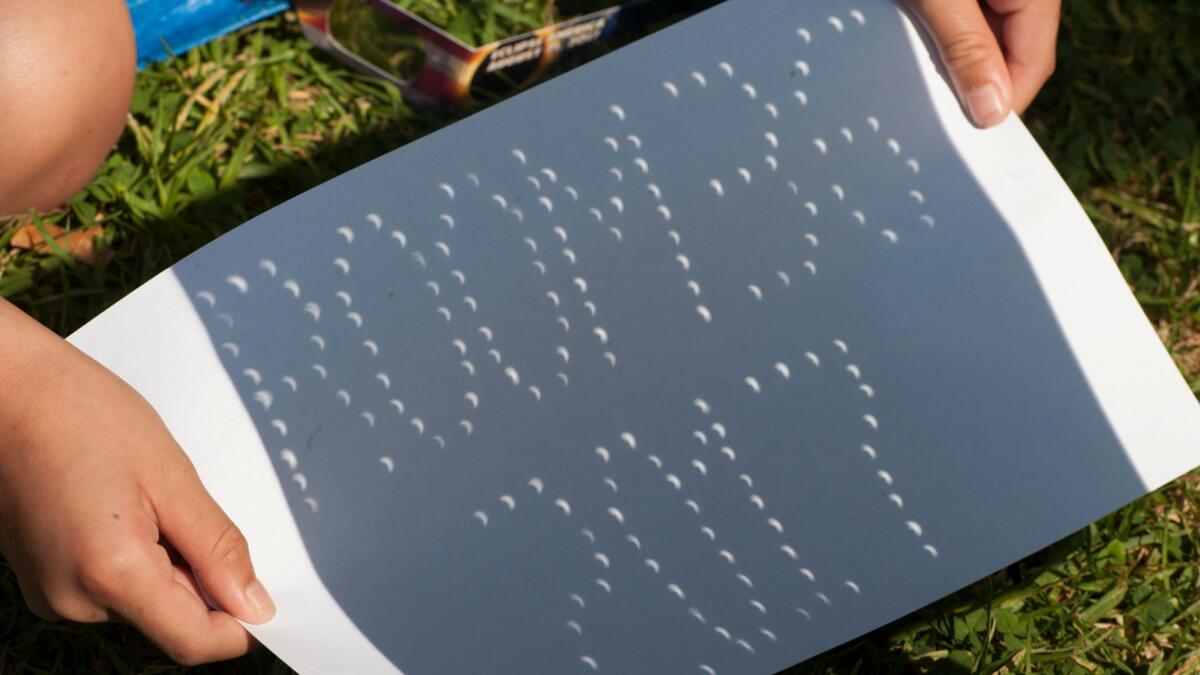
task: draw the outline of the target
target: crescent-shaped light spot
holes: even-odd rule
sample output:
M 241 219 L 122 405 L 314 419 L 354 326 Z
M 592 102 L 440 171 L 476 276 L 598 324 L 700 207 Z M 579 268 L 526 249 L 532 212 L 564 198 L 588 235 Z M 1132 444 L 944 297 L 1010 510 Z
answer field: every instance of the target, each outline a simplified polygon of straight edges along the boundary
M 743 167 L 738 167 L 737 172 L 748 185 L 752 182 L 752 178 L 751 174 L 749 170 Z
M 327 379 L 328 371 L 323 365 L 319 364 L 313 364 L 312 368 L 319 376 L 323 380 Z
M 463 302 L 471 311 L 473 313 L 477 312 L 478 308 L 478 303 L 473 297 L 468 295 L 463 297 Z
M 535 176 L 530 175 L 526 177 L 527 181 L 531 183 L 535 188 L 535 190 L 540 191 L 542 187 L 540 180 Z
M 685 593 L 678 584 L 672 583 L 667 585 L 668 591 L 675 595 L 678 599 L 682 600 L 686 599 Z
M 656 200 L 661 200 L 662 196 L 661 189 L 657 185 L 653 183 L 649 183 L 647 186 L 647 190 L 654 196 Z
M 542 168 L 541 173 L 547 177 L 551 183 L 557 183 L 558 178 L 557 174 L 553 169 L 547 168 Z
M 877 418 L 869 414 L 863 415 L 863 420 L 874 430 L 878 430 L 879 424 Z
M 353 230 L 347 226 L 344 226 L 337 228 L 336 233 L 341 236 L 345 239 L 346 243 L 353 243 L 355 238 L 355 234 Z
M 918 204 L 924 204 L 925 198 L 923 194 L 919 191 L 915 190 L 911 190 L 909 193 Z
M 514 207 L 509 210 L 520 223 L 524 223 L 524 218 L 523 211 L 516 207 Z
M 869 398 L 873 398 L 875 394 L 874 388 L 867 384 L 863 384 L 858 388 Z
M 815 138 L 813 143 L 817 148 L 822 155 L 827 154 L 827 144 L 823 139 L 819 138 Z
M 774 156 L 770 155 L 765 155 L 765 161 L 768 166 L 773 172 L 777 171 L 779 166 L 778 161 Z
M 372 356 L 378 356 L 379 352 L 379 348 L 377 344 L 372 340 L 365 340 L 362 344 L 367 350 L 371 352 Z
M 759 632 L 773 642 L 778 642 L 778 639 L 775 633 L 764 627 L 760 627 Z
M 912 170 L 914 174 L 920 174 L 920 163 L 915 159 L 911 158 L 907 160 L 906 165 Z
M 861 369 L 855 364 L 848 364 L 846 367 L 847 372 L 849 372 L 856 380 L 861 378 Z
M 778 519 L 774 518 L 768 518 L 767 522 L 770 527 L 775 530 L 780 534 L 783 534 L 784 530 L 782 524 Z
M 658 213 L 661 215 L 666 222 L 671 222 L 672 218 L 672 214 L 669 208 L 665 205 L 659 205 L 657 208 Z
M 747 575 L 739 573 L 734 576 L 747 587 L 753 590 L 754 585 L 751 579 Z
M 799 573 L 811 582 L 815 583 L 815 575 L 812 571 L 807 568 L 799 568 Z
M 594 671 L 598 670 L 598 663 L 593 657 L 586 655 L 580 655 L 580 661 L 589 667 Z
M 718 437 L 719 435 L 723 441 L 725 438 L 725 434 L 729 432 L 725 429 L 725 425 L 718 422 L 712 422 L 712 430 L 717 432 Z
M 560 315 L 556 319 L 557 323 L 562 326 L 565 332 L 570 332 L 570 325 L 569 320 L 565 317 Z
M 759 509 L 760 511 L 765 509 L 765 504 L 763 498 L 756 494 L 750 495 L 749 501 Z
M 582 634 L 582 627 L 579 622 L 572 620 L 566 621 L 566 626 L 572 630 L 576 632 L 577 636 Z
M 840 130 L 841 135 L 846 139 L 847 143 L 853 144 L 854 139 L 853 134 L 849 128 L 843 127 Z
M 419 435 L 424 435 L 425 431 L 425 425 L 422 419 L 414 417 L 410 420 L 410 424 L 416 429 Z
M 541 205 L 546 209 L 548 213 L 552 213 L 554 209 L 554 205 L 551 199 L 543 195 L 538 200 Z
M 615 480 L 610 477 L 603 478 L 603 483 L 610 489 L 615 493 L 619 491 L 619 487 Z
M 700 86 L 703 88 L 707 88 L 707 81 L 705 76 L 701 72 L 697 71 L 693 71 L 690 75 L 693 80 Z
M 761 386 L 757 379 L 751 376 L 747 376 L 744 380 L 746 384 L 754 393 L 759 394 L 761 393 Z
M 514 386 L 519 385 L 520 381 L 520 377 L 518 372 L 513 366 L 507 366 L 504 371 L 505 375 L 507 376 Z
M 742 639 L 736 639 L 735 643 L 751 654 L 756 654 L 755 650 L 746 640 Z
M 725 61 L 718 62 L 718 67 L 724 72 L 727 77 L 732 78 L 734 75 L 734 70 L 731 64 Z
M 704 415 L 710 414 L 711 410 L 711 406 L 707 402 L 699 398 L 693 400 L 693 405 Z
M 286 438 L 288 434 L 288 429 L 287 425 L 283 421 L 278 419 L 275 419 L 270 422 L 270 425 L 278 431 L 282 438 Z
M 609 230 L 614 236 L 617 240 L 619 242 L 623 241 L 623 234 L 621 230 L 617 227 L 614 226 L 609 228 Z
M 488 350 L 489 356 L 493 358 L 498 366 L 502 361 L 502 357 L 498 349 L 493 348 Z
M 774 103 L 768 102 L 764 104 L 764 108 L 774 121 L 779 119 L 779 114 L 777 106 Z
M 722 446 L 721 451 L 724 455 L 728 457 L 731 462 L 736 461 L 736 455 L 735 451 L 731 448 L 727 446 Z
M 752 84 L 748 83 L 743 83 L 741 88 L 752 100 L 757 99 L 757 90 Z
M 793 547 L 789 545 L 785 544 L 780 546 L 780 550 L 784 552 L 788 557 L 794 561 L 798 559 L 798 555 Z
M 242 294 L 247 294 L 249 287 L 248 283 L 241 275 L 231 275 L 226 278 L 226 282 L 234 287 Z
M 803 60 L 798 60 L 794 62 L 794 70 L 800 73 L 803 77 L 808 77 L 811 71 L 809 64 Z
M 707 625 L 707 621 L 701 612 L 697 608 L 693 607 L 689 609 L 689 615 L 690 615 L 702 624 Z
M 382 465 L 386 468 L 389 474 L 394 472 L 395 465 L 394 464 L 394 460 L 390 457 L 386 456 L 382 456 L 379 460 Z
M 911 531 L 918 537 L 923 536 L 923 528 L 918 522 L 914 521 L 907 521 L 905 524 L 907 528 Z
M 812 38 L 809 30 L 803 27 L 801 27 L 796 30 L 798 36 L 805 41 L 806 44 L 811 43 Z
M 608 332 L 602 327 L 598 326 L 593 329 L 593 332 L 598 338 L 602 344 L 607 344 L 609 340 Z
M 795 90 L 793 93 L 794 99 L 795 97 L 802 106 L 807 106 L 808 100 L 808 96 L 804 91 L 800 90 Z
M 844 201 L 845 196 L 845 192 L 843 187 L 838 184 L 831 185 L 831 190 L 836 197 L 840 201 Z
M 614 353 L 610 351 L 605 351 L 602 356 L 608 362 L 611 367 L 615 367 L 617 359 Z
M 935 219 L 931 216 L 926 214 L 921 216 L 920 220 L 924 223 L 930 228 L 933 228 L 935 224 Z
M 898 493 L 892 493 L 888 495 L 888 499 L 892 502 L 899 508 L 904 508 L 904 503 L 903 499 Z
M 707 526 L 702 526 L 700 529 L 701 532 L 711 540 L 715 542 L 716 537 L 715 532 L 711 527 Z
M 735 557 L 730 551 L 722 549 L 718 551 L 718 555 L 722 558 L 729 564 L 735 564 Z
M 618 119 L 618 120 L 623 122 L 626 118 L 626 114 L 623 108 L 616 104 L 612 104 L 609 109 Z
M 642 546 L 640 539 L 636 535 L 632 534 L 627 534 L 626 539 L 628 541 L 634 546 L 636 550 L 641 550 Z
M 243 375 L 251 380 L 255 386 L 260 385 L 262 381 L 262 377 L 260 373 L 256 370 L 252 368 L 248 368 L 243 370 Z
M 228 328 L 232 328 L 235 324 L 233 317 L 227 313 L 218 314 L 216 318 L 226 324 Z
M 477 511 L 473 513 L 473 517 L 481 523 L 484 527 L 488 527 L 489 520 L 488 515 L 483 511 Z
M 478 176 L 474 173 L 469 172 L 464 175 L 472 182 L 472 183 L 476 188 L 480 187 L 480 180 Z
M 620 197 L 616 196 L 612 196 L 609 201 L 614 207 L 618 213 L 623 213 L 624 209 L 624 202 Z
M 815 353 L 811 352 L 806 352 L 805 357 L 816 367 L 820 367 L 820 359 Z
M 447 183 L 443 182 L 438 184 L 438 188 L 442 190 L 446 194 L 449 199 L 454 200 L 455 198 L 455 192 L 453 187 Z
M 303 500 L 310 508 L 310 512 L 315 513 L 319 511 L 319 504 L 317 500 L 310 497 Z
M 454 347 L 460 352 L 460 356 L 466 356 L 468 349 L 466 343 L 461 339 L 454 339 L 451 343 L 453 347 Z
M 373 428 L 375 425 L 376 419 L 373 413 L 369 412 L 364 412 L 359 416 L 367 422 L 368 427 Z
M 817 592 L 813 595 L 823 603 L 828 606 L 832 606 L 832 601 L 828 597 L 828 596 L 821 592 Z
M 351 401 L 351 397 L 349 393 L 345 390 L 338 390 L 335 395 L 342 402 L 345 407 L 349 406 Z
M 661 459 L 656 455 L 652 454 L 648 454 L 646 459 L 650 462 L 655 465 L 656 469 L 661 470 L 663 467 L 663 463 Z
M 355 324 L 356 328 L 361 328 L 363 324 L 363 320 L 360 314 L 356 312 L 350 312 L 346 314 L 348 320 Z
M 595 207 L 589 208 L 589 213 L 596 218 L 597 222 L 603 222 L 603 215 L 601 211 Z
M 840 18 L 833 16 L 829 16 L 828 21 L 832 27 L 833 26 L 836 31 L 840 33 L 844 32 L 844 25 Z
M 281 382 L 287 386 L 294 394 L 298 389 L 298 384 L 297 380 L 293 377 L 289 375 L 281 378 Z
M 588 291 L 588 284 L 586 280 L 582 277 L 574 277 L 573 282 L 579 289 L 582 294 L 586 294 Z
M 934 558 L 938 558 L 939 554 L 938 549 L 932 545 L 926 543 L 922 548 Z
M 462 360 L 461 365 L 468 371 L 469 376 L 474 377 L 476 372 L 474 364 L 467 360 Z
M 533 266 L 539 271 L 540 275 L 545 276 L 547 273 L 547 269 L 544 263 L 539 260 L 533 261 Z
M 694 468 L 703 475 L 707 476 L 708 472 L 707 466 L 701 460 L 697 459 L 693 459 L 691 463 Z
M 511 150 L 512 157 L 514 157 L 523 165 L 527 164 L 527 159 L 526 155 L 520 148 L 515 148 Z
M 576 265 L 577 261 L 577 257 L 573 250 L 569 248 L 563 248 L 562 254 L 567 258 L 569 262 L 572 266 Z
M 556 375 L 562 383 L 564 387 L 569 385 L 569 378 L 564 372 L 560 372 Z
M 769 144 L 774 149 L 779 149 L 779 141 L 777 135 L 772 132 L 768 131 L 763 134 L 765 138 Z
M 514 497 L 506 494 L 501 496 L 498 501 L 502 502 L 511 511 L 515 510 L 516 506 L 516 502 Z
M 335 295 L 338 299 L 342 300 L 346 307 L 350 307 L 352 304 L 352 296 L 348 292 L 343 290 L 344 291 L 338 291 Z
M 575 603 L 581 608 L 586 608 L 586 604 L 583 599 L 579 594 L 571 594 L 569 597 L 570 600 Z
M 674 98 L 679 98 L 679 91 L 677 86 L 669 81 L 665 81 L 662 85 L 665 90 Z
M 320 306 L 314 302 L 309 302 L 305 304 L 303 311 L 311 316 L 315 321 L 319 321 L 321 312 Z
M 258 264 L 260 268 L 266 271 L 271 278 L 275 278 L 277 273 L 277 266 L 274 261 L 267 259 L 261 259 Z
M 680 265 L 684 271 L 690 271 L 691 265 L 690 260 L 685 254 L 679 254 L 676 256 L 676 260 Z
M 349 275 L 351 267 L 349 261 L 344 258 L 338 257 L 333 262 L 334 266 L 338 268 L 344 275 Z
M 455 220 L 450 214 L 442 213 L 437 217 L 450 228 L 454 228 L 456 224 Z
M 477 393 L 469 391 L 464 394 L 464 398 L 469 402 L 473 409 L 478 409 L 480 401 L 480 399 Z
M 628 134 L 626 137 L 634 147 L 636 150 L 640 150 L 642 147 L 642 142 L 640 138 L 636 135 L 632 134 Z
M 392 230 L 391 237 L 400 243 L 400 248 L 408 248 L 408 237 L 404 233 L 399 230 Z
M 861 446 L 862 451 L 866 454 L 873 460 L 877 458 L 877 451 L 871 446 L 865 444 Z
M 221 348 L 225 350 L 231 354 L 234 358 L 238 358 L 240 355 L 240 347 L 236 343 L 230 342 L 225 342 L 221 344 Z
M 698 282 L 694 280 L 690 280 L 687 282 L 687 286 L 692 292 L 695 297 L 699 297 L 701 294 L 701 290 L 700 286 Z
M 527 481 L 527 485 L 533 488 L 537 495 L 541 495 L 545 486 L 543 482 L 540 478 L 534 477 Z
M 853 9 L 848 13 L 853 19 L 861 25 L 865 25 L 866 21 L 865 17 L 862 12 L 857 9 Z
M 719 180 L 714 178 L 709 181 L 710 186 L 716 194 L 720 197 L 724 197 L 725 192 L 723 186 Z
M 289 449 L 282 449 L 279 454 L 280 459 L 289 466 L 289 470 L 295 470 L 298 464 L 298 460 L 294 452 Z
M 644 560 L 644 564 L 657 574 L 661 573 L 661 568 L 659 564 L 656 560 L 648 558 Z
M 602 578 L 600 578 L 595 580 L 595 584 L 606 592 L 606 594 L 611 594 L 612 590 L 611 585 L 608 581 Z
M 754 479 L 749 476 L 751 474 L 745 473 L 737 477 L 739 480 L 746 484 L 746 487 L 750 488 L 754 488 Z M 754 501 L 752 498 L 750 501 Z
M 645 159 L 640 157 L 635 157 L 632 163 L 639 168 L 644 175 L 648 175 L 649 171 L 649 167 L 648 163 Z
M 692 510 L 695 514 L 699 515 L 701 510 L 699 504 L 695 501 L 691 499 L 685 500 L 685 505 Z
M 804 261 L 803 265 L 810 273 L 811 275 L 815 276 L 817 273 L 817 267 L 815 263 L 811 261 Z
M 615 152 L 619 151 L 619 143 L 615 138 L 611 137 L 605 137 L 604 142 Z
M 682 489 L 682 482 L 678 477 L 673 474 L 667 474 L 666 478 L 667 482 L 671 484 L 677 491 Z
M 595 534 L 588 528 L 582 528 L 580 531 L 581 535 L 588 539 L 590 543 L 595 544 L 596 540 Z
M 702 445 L 707 446 L 708 444 L 708 438 L 706 434 L 702 431 L 698 430 L 694 430 L 691 435 L 698 440 Z
M 624 525 L 625 523 L 625 518 L 622 512 L 618 508 L 609 506 L 607 509 L 608 514 L 614 518 L 619 524 Z
M 630 432 L 626 431 L 621 433 L 620 436 L 621 440 L 633 450 L 637 450 L 637 441 L 635 436 Z
M 861 225 L 865 225 L 866 221 L 865 216 L 861 210 L 856 210 L 852 212 L 852 217 Z
M 266 411 L 270 409 L 274 401 L 273 395 L 269 391 L 263 390 L 259 390 L 253 395 L 253 399 L 262 406 L 264 411 Z
M 731 640 L 732 636 L 728 630 L 719 626 L 714 628 L 714 632 L 727 640 Z
M 763 293 L 762 289 L 758 286 L 754 284 L 748 285 L 748 289 L 753 296 L 754 296 L 756 300 L 761 301 L 763 298 Z
M 197 300 L 205 302 L 210 308 L 215 307 L 216 301 L 215 295 L 211 292 L 207 291 L 200 291 L 194 295 Z
M 535 400 L 540 402 L 542 398 L 542 393 L 539 387 L 531 385 L 528 388 L 531 394 L 534 396 Z
M 508 206 L 507 200 L 503 196 L 499 194 L 493 194 L 491 198 L 501 209 L 507 210 Z
M 890 148 L 895 155 L 899 155 L 901 153 L 901 149 L 900 145 L 896 139 L 892 138 L 888 138 L 886 141 L 886 145 Z
M 893 484 L 894 480 L 890 473 L 884 470 L 877 471 L 877 475 L 885 484 L 890 486 Z

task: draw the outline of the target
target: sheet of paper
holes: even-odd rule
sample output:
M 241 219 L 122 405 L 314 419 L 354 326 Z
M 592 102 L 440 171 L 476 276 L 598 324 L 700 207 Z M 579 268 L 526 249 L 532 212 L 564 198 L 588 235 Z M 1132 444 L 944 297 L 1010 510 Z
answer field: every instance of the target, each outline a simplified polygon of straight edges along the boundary
M 301 672 L 770 673 L 926 604 L 1052 541 L 1200 463 L 1200 411 L 1081 209 L 1017 119 L 986 133 L 970 127 L 917 33 L 896 5 L 884 0 L 733 0 L 358 169 L 255 219 L 160 275 L 71 338 L 153 402 L 196 464 L 208 488 L 246 532 L 259 573 L 279 603 L 278 618 L 253 633 Z

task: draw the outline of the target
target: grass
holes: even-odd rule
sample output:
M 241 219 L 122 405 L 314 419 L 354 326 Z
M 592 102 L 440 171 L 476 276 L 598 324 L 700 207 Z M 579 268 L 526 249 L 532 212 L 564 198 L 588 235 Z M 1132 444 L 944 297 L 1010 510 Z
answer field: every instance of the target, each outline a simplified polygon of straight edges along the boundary
M 37 217 L 38 227 L 98 233 L 97 242 L 112 253 L 107 264 L 91 266 L 75 260 L 68 249 L 33 251 L 11 247 L 21 222 L 0 223 L 0 293 L 64 336 L 155 274 L 239 223 L 335 175 L 450 122 L 454 116 L 413 110 L 387 85 L 354 75 L 310 49 L 291 18 L 281 17 L 142 72 L 125 135 L 94 181 L 61 212 Z M 1099 228 L 1126 277 L 1195 391 L 1200 391 L 1200 53 L 1200 6 L 1189 0 L 1067 0 L 1058 72 L 1026 119 Z M 1200 474 L 1184 477 L 1018 563 L 926 608 L 799 666 L 797 673 L 914 672 L 1096 672 L 1171 673 L 1200 671 Z M 0 566 L 0 672 L 174 673 L 180 671 L 126 626 L 83 626 L 41 622 L 25 611 L 13 576 Z M 260 652 L 230 664 L 196 670 L 281 673 L 289 670 L 268 653 Z

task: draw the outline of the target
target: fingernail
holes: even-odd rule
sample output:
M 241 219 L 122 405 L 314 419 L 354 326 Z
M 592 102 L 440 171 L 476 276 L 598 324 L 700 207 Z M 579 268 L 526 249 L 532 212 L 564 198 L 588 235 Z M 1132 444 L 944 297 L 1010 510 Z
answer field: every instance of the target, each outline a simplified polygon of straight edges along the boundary
M 967 106 L 976 124 L 982 127 L 989 127 L 999 123 L 1003 120 L 1007 112 L 998 87 L 992 83 L 988 83 L 970 90 L 966 97 Z
M 268 620 L 274 616 L 276 609 L 273 601 L 264 586 L 256 579 L 246 587 L 245 592 L 246 597 L 251 608 L 254 612 L 257 619 L 264 621 Z

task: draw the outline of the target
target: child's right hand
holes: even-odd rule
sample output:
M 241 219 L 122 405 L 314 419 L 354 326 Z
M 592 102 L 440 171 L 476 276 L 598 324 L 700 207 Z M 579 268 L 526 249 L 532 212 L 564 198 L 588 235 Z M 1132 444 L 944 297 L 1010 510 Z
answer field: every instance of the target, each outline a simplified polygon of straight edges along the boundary
M 274 604 L 254 573 L 245 539 L 206 491 L 192 465 L 148 403 L 115 375 L 1 299 L 0 333 L 4 338 L 5 356 L 0 362 L 0 549 L 15 572 L 28 606 L 41 617 L 86 622 L 121 620 L 131 622 L 179 663 L 192 664 L 230 658 L 246 653 L 255 643 L 235 617 L 254 624 L 273 617 Z M 209 609 L 199 586 L 225 611 Z

